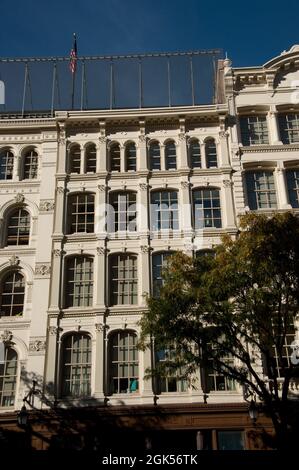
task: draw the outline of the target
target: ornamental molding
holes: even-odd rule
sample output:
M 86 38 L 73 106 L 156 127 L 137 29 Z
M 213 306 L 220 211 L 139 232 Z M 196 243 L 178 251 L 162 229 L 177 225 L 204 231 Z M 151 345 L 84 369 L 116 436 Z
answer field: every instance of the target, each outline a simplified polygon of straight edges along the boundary
M 138 136 L 139 142 L 142 143 L 146 142 L 147 138 L 146 135 L 142 134 Z
M 96 325 L 95 323 L 95 327 L 96 331 L 101 332 L 106 332 L 104 331 L 109 329 L 109 326 L 105 324 L 101 323 L 97 323 Z
M 142 253 L 149 253 L 152 248 L 147 245 L 142 245 L 140 248 Z
M 295 151 L 299 151 L 299 147 L 298 144 L 280 144 L 282 145 L 277 145 L 269 146 L 271 145 L 259 146 L 242 146 L 240 150 L 244 153 L 251 153 L 272 152 L 284 152 Z
M 146 191 L 148 189 L 149 185 L 145 183 L 141 183 L 140 182 L 139 187 L 141 191 Z
M 100 144 L 106 144 L 107 140 L 108 140 L 107 137 L 103 136 L 100 136 L 99 139 L 98 138 Z
M 10 343 L 13 337 L 13 333 L 9 330 L 5 330 L 0 333 L 0 342 L 1 340 L 4 344 L 6 343 Z
M 17 193 L 14 198 L 15 202 L 18 203 L 23 203 L 25 199 L 25 198 L 24 194 L 21 193 Z
M 106 186 L 104 185 L 98 185 L 98 188 L 100 192 L 102 192 L 106 191 Z
M 51 266 L 50 263 L 37 263 L 35 269 L 35 274 L 38 275 L 44 276 L 49 275 L 51 270 Z
M 228 131 L 223 130 L 219 132 L 219 138 L 222 139 L 226 139 L 229 135 Z
M 52 252 L 55 258 L 56 257 L 60 257 L 62 254 L 62 250 L 60 249 L 54 249 Z
M 54 201 L 53 201 L 44 200 L 40 202 L 39 209 L 42 213 L 43 212 L 53 211 L 54 209 L 55 204 Z
M 49 335 L 54 336 L 55 334 L 56 336 L 59 331 L 59 328 L 55 326 L 49 326 L 48 329 Z
M 97 255 L 105 255 L 105 254 L 107 250 L 105 247 L 97 247 L 96 250 Z
M 65 188 L 60 186 L 58 187 L 57 188 L 57 193 L 61 194 L 64 193 L 65 189 Z
M 184 189 L 186 189 L 190 187 L 191 185 L 191 183 L 187 181 L 183 181 L 182 183 L 181 181 L 181 187 Z
M 30 341 L 29 344 L 29 351 L 32 352 L 36 352 L 45 351 L 46 347 L 46 341 L 44 340 L 35 339 L 37 340 Z
M 9 257 L 9 262 L 10 266 L 11 266 L 15 267 L 19 265 L 20 261 L 19 257 L 17 255 L 13 254 L 11 257 L 10 259 Z
M 224 187 L 231 187 L 233 184 L 231 180 L 223 180 L 223 183 Z
M 187 137 L 186 133 L 182 133 L 184 132 L 180 133 L 179 133 L 178 137 L 180 142 L 186 141 Z

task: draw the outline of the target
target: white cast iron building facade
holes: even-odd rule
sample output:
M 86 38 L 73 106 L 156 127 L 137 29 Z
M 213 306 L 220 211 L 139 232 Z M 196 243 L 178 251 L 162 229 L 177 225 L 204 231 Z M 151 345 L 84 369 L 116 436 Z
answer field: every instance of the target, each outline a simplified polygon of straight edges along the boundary
M 146 309 L 145 293 L 156 293 L 161 283 L 161 269 L 169 253 L 180 249 L 193 257 L 201 250 L 211 250 L 223 233 L 236 234 L 239 215 L 250 210 L 265 212 L 298 208 L 299 174 L 299 107 L 296 100 L 299 56 L 299 45 L 260 67 L 232 68 L 229 59 L 219 62 L 217 105 L 128 110 L 56 112 L 53 118 L 0 119 L 0 221 L 1 225 L 0 270 L 0 335 L 4 344 L 5 362 L 0 375 L 0 409 L 2 415 L 21 408 L 23 398 L 35 379 L 47 397 L 59 406 L 93 403 L 115 405 L 150 405 L 159 397 L 158 404 L 190 405 L 204 402 L 199 371 L 195 390 L 178 380 L 164 380 L 158 385 L 144 379 L 145 369 L 151 365 L 152 353 L 138 351 L 136 347 L 139 331 L 138 321 Z M 242 389 L 207 370 L 209 389 L 208 404 L 240 404 L 244 402 Z M 36 406 L 48 408 L 42 399 Z M 103 217 L 108 206 L 108 218 Z

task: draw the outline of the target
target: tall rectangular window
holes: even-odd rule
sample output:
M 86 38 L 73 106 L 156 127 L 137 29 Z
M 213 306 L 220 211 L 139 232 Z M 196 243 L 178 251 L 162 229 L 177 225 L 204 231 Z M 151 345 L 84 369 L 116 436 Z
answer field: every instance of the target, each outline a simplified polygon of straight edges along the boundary
M 273 209 L 277 207 L 276 192 L 275 187 L 274 176 L 273 171 L 266 171 L 248 171 L 246 174 L 246 182 L 248 203 L 250 210 L 269 209 Z
M 137 256 L 135 255 L 120 254 L 111 256 L 110 261 L 110 299 L 111 305 L 137 304 L 138 298 L 138 283 L 137 260 Z
M 292 113 L 290 114 L 279 114 L 279 123 L 280 137 L 283 144 L 288 144 L 295 143 L 299 142 L 299 114 Z
M 240 122 L 241 135 L 242 139 L 242 144 L 245 146 L 264 144 L 268 144 L 269 142 L 267 120 L 266 116 L 262 115 L 255 115 L 251 116 L 242 116 L 239 118 Z
M 212 228 L 221 228 L 222 224 L 221 217 L 221 212 L 220 197 L 219 190 L 214 188 L 202 188 L 204 189 L 194 190 L 193 193 L 193 200 L 195 229 Z
M 133 393 L 138 391 L 139 386 L 138 382 L 139 376 L 138 349 L 137 348 L 137 335 L 133 332 L 128 331 L 120 331 L 109 336 L 109 365 L 110 387 L 110 393 L 114 394 L 125 393 Z
M 68 214 L 69 222 L 68 233 L 94 233 L 94 195 L 89 193 L 77 193 L 79 194 L 70 195 L 68 199 Z
M 93 260 L 91 257 L 81 256 L 75 256 L 67 259 L 66 282 L 67 283 L 66 290 L 66 307 L 87 307 L 92 305 L 93 297 Z
M 62 343 L 63 358 L 62 379 L 62 396 L 77 397 L 86 397 L 90 396 L 91 390 L 91 366 L 92 362 L 91 353 L 91 340 L 89 336 L 83 333 L 74 333 L 76 334 L 67 335 Z
M 168 365 L 169 362 L 175 361 L 173 350 L 171 348 L 167 349 L 164 349 L 156 352 L 156 361 L 161 364 L 165 363 L 165 369 L 159 378 L 158 384 L 158 388 L 157 392 L 160 393 L 181 392 L 185 392 L 188 390 L 188 386 L 187 382 L 184 378 L 180 376 L 180 370 L 176 370 L 175 372 L 171 373 L 167 373 Z
M 137 215 L 136 210 L 136 192 L 112 192 L 110 195 L 110 204 L 111 206 L 108 210 L 108 232 L 129 231 L 136 231 L 136 219 Z
M 286 172 L 287 186 L 288 191 L 289 201 L 293 209 L 294 208 L 299 208 L 299 170 L 287 170 Z
M 155 191 L 151 193 L 151 222 L 152 230 L 160 230 L 171 229 L 175 230 L 179 229 L 178 199 L 177 191 Z

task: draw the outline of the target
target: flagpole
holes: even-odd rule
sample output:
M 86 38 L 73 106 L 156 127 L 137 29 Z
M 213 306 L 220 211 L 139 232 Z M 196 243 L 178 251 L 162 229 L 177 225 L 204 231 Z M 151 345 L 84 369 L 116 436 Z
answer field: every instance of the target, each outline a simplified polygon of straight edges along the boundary
M 71 108 L 73 111 L 74 107 L 75 87 L 75 80 L 77 64 L 77 48 L 76 35 L 77 34 L 73 33 L 73 47 L 71 52 L 71 56 L 70 58 L 71 62 L 72 80 L 72 85 L 71 104 Z
M 72 75 L 72 87 L 71 104 L 71 109 L 74 110 L 74 102 L 75 86 L 75 77 L 76 73 L 74 72 Z

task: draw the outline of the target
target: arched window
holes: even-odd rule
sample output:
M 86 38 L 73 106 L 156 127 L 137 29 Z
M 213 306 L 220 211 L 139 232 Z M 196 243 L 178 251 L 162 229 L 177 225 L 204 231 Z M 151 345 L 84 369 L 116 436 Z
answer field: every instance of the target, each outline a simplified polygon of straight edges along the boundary
M 109 336 L 109 376 L 110 394 L 131 393 L 138 391 L 139 386 L 138 382 L 139 378 L 138 349 L 137 348 L 137 337 L 136 333 L 125 330 L 114 333 Z
M 190 164 L 191 168 L 201 168 L 201 157 L 200 144 L 198 140 L 196 139 L 192 139 L 189 146 L 189 156 Z
M 120 145 L 116 143 L 110 146 L 110 170 L 120 172 Z
M 165 168 L 166 170 L 175 169 L 177 168 L 176 161 L 176 146 L 174 142 L 167 142 L 165 146 Z
M 91 365 L 92 361 L 91 352 L 91 340 L 88 334 L 82 333 L 73 333 L 64 337 L 62 344 L 62 380 L 61 395 L 64 397 L 73 397 L 77 398 L 90 396 L 91 392 Z
M 94 195 L 90 193 L 84 193 L 73 194 L 68 197 L 68 233 L 94 233 Z
M 112 192 L 110 195 L 110 204 L 108 222 L 108 232 L 129 231 L 136 231 L 136 192 L 126 192 Z
M 161 168 L 160 148 L 160 147 L 159 143 L 155 141 L 156 142 L 151 142 L 149 146 L 150 169 L 151 170 L 160 170 Z
M 208 139 L 205 143 L 206 164 L 206 167 L 209 168 L 217 168 L 218 164 L 217 163 L 217 153 L 216 144 L 214 139 Z
M 125 152 L 125 170 L 128 171 L 136 171 L 136 147 L 134 143 L 130 143 L 126 145 Z
M 81 150 L 79 145 L 73 145 L 70 150 L 70 173 L 75 173 L 79 174 L 80 173 L 81 159 Z
M 137 256 L 130 254 L 117 254 L 110 257 L 110 305 L 137 304 L 138 298 L 138 283 L 137 260 Z
M 19 316 L 23 314 L 24 305 L 25 287 L 25 281 L 23 275 L 17 271 L 13 271 L 6 274 L 2 280 L 1 284 L 0 301 L 0 309 L 1 315 L 6 316 Z
M 163 285 L 163 279 L 162 275 L 163 271 L 167 264 L 167 259 L 168 261 L 169 257 L 174 253 L 170 251 L 163 251 L 165 252 L 154 253 L 152 256 L 152 275 L 153 291 L 153 295 L 154 297 L 158 297 L 160 293 L 161 288 Z
M 38 155 L 36 151 L 33 150 L 29 150 L 31 151 L 27 151 L 24 155 L 23 164 L 23 179 L 35 179 L 37 178 L 38 166 Z
M 93 258 L 85 256 L 74 256 L 67 259 L 66 274 L 66 307 L 87 307 L 92 305 L 93 299 Z
M 0 407 L 9 407 L 14 406 L 15 400 L 16 388 L 18 369 L 18 356 L 15 350 L 5 345 L 4 348 L 4 356 L 0 363 Z
M 162 191 L 153 191 L 151 194 L 151 224 L 152 230 L 159 230 L 170 229 L 177 230 L 179 227 L 178 199 L 178 195 L 177 191 L 168 191 L 164 190 Z
M 212 228 L 221 228 L 222 224 L 221 219 L 221 213 L 220 196 L 218 188 L 204 188 L 200 189 L 193 190 L 193 202 L 195 229 Z
M 22 208 L 18 208 L 13 211 L 9 215 L 7 223 L 7 239 L 6 241 L 7 245 L 29 245 L 30 227 L 30 215 L 26 210 Z
M 1 150 L 0 153 L 0 180 L 11 180 L 13 176 L 13 172 L 14 156 L 12 152 L 8 150 Z
M 89 173 L 95 173 L 96 171 L 96 161 L 97 153 L 95 144 L 90 144 L 86 149 L 85 157 L 86 159 L 86 172 Z

